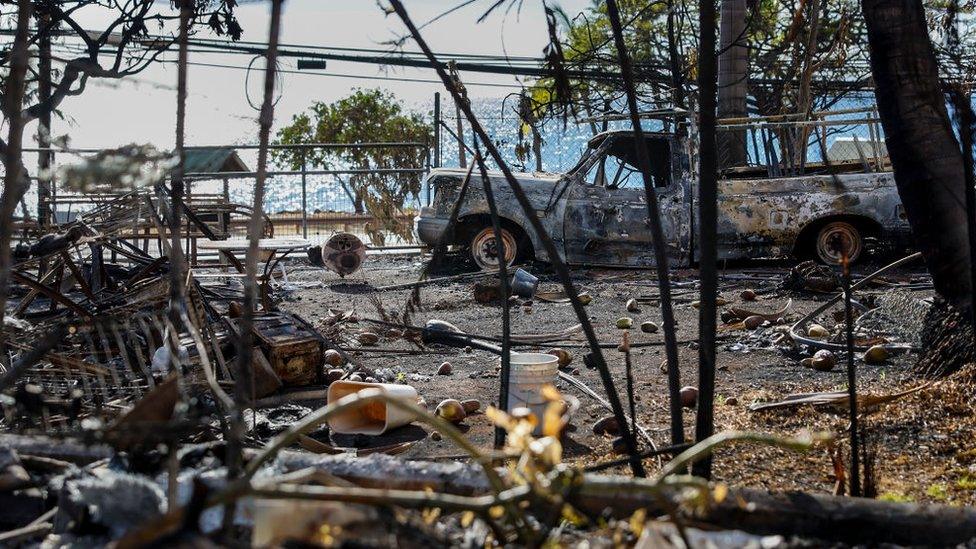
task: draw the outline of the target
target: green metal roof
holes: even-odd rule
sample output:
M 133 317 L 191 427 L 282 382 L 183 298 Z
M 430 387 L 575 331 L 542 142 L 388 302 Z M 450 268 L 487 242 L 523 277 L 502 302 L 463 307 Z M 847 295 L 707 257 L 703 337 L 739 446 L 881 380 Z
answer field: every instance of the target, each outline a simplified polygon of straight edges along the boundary
M 184 174 L 223 172 L 250 172 L 249 168 L 243 162 L 234 149 L 230 148 L 195 148 L 189 147 L 185 149 L 185 163 Z

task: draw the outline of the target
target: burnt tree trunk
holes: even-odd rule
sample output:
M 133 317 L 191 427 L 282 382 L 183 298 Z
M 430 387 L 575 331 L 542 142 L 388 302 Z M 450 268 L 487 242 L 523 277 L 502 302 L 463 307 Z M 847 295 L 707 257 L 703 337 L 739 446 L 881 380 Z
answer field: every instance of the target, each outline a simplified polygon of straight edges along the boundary
M 954 136 L 939 78 L 936 56 L 927 31 L 921 0 L 862 0 L 862 11 L 867 28 L 876 99 L 899 194 L 913 232 L 915 242 L 932 274 L 936 291 L 961 313 L 967 316 L 972 306 L 964 163 L 959 144 Z

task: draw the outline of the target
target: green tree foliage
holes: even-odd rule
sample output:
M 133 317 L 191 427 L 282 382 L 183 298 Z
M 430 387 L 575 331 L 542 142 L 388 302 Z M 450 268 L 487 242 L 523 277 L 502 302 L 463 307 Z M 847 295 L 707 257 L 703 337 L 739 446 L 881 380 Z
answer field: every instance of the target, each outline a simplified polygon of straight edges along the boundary
M 390 231 L 405 239 L 410 239 L 412 221 L 403 210 L 408 197 L 420 198 L 422 172 L 402 173 L 383 173 L 375 170 L 424 168 L 426 161 L 425 147 L 367 147 L 362 148 L 340 148 L 280 149 L 275 152 L 276 160 L 296 170 L 301 168 L 304 154 L 307 169 L 352 169 L 365 171 L 342 178 L 354 201 L 357 212 L 366 211 L 375 218 L 379 227 L 370 227 L 372 236 L 378 230 Z M 331 103 L 316 102 L 305 112 L 294 116 L 290 124 L 277 132 L 277 144 L 340 143 L 387 143 L 402 142 L 430 143 L 432 128 L 420 113 L 408 112 L 392 94 L 376 89 L 357 89 L 350 95 Z
M 754 0 L 749 2 L 745 35 L 741 39 L 749 47 L 749 92 L 760 115 L 808 112 L 833 108 L 871 77 L 864 26 L 859 0 Z M 676 103 L 671 68 L 670 36 L 674 38 L 678 82 L 685 97 L 694 99 L 698 40 L 697 15 L 698 3 L 692 0 L 664 0 L 660 1 L 619 0 L 626 40 L 638 74 L 645 82 L 640 89 L 642 108 L 668 107 Z M 595 1 L 591 7 L 572 19 L 562 17 L 560 35 L 566 68 L 617 71 L 610 28 L 604 1 Z M 961 1 L 925 0 L 925 7 L 945 77 L 964 78 L 962 66 L 971 67 L 976 44 L 972 19 L 974 0 Z M 569 101 L 556 101 L 553 79 L 541 79 L 526 93 L 532 99 L 537 118 L 551 118 L 568 114 L 583 116 L 618 110 L 622 92 L 619 82 L 602 80 L 572 81 L 573 95 Z M 971 61 L 956 63 L 944 47 L 956 40 L 955 58 Z M 949 33 L 944 22 L 950 18 L 957 23 Z M 673 29 L 669 34 L 668 15 Z

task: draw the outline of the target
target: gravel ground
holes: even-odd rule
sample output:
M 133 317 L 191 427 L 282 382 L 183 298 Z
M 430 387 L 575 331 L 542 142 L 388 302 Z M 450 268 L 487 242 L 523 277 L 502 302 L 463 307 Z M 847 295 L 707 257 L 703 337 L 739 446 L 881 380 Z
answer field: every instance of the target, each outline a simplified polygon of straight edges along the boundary
M 365 319 L 400 318 L 411 289 L 376 290 L 385 286 L 416 281 L 426 261 L 420 256 L 370 256 L 363 270 L 343 280 L 329 272 L 296 265 L 288 275 L 294 287 L 280 308 L 300 314 L 345 348 L 364 372 L 412 384 L 431 407 L 446 398 L 480 400 L 484 405 L 496 404 L 499 390 L 498 357 L 490 353 L 435 346 L 424 349 Z M 778 400 L 794 393 L 845 390 L 844 361 L 829 373 L 801 367 L 799 360 L 810 353 L 773 344 L 782 328 L 820 305 L 828 296 L 782 291 L 775 287 L 791 265 L 754 263 L 725 268 L 719 294 L 731 305 L 766 312 L 776 311 L 793 299 L 784 321 L 749 331 L 720 326 L 716 381 L 715 430 L 746 429 L 790 436 L 804 430 L 833 432 L 841 436 L 834 449 L 846 456 L 844 412 L 809 407 L 757 412 L 747 409 L 750 403 Z M 878 494 L 889 499 L 973 504 L 976 499 L 976 455 L 973 436 L 976 410 L 970 402 L 972 374 L 965 371 L 951 379 L 908 396 L 864 416 Z M 662 333 L 646 334 L 635 328 L 645 321 L 661 322 L 659 306 L 644 302 L 637 313 L 625 310 L 628 299 L 656 295 L 656 280 L 651 272 L 576 268 L 574 284 L 594 297 L 586 309 L 601 342 L 612 346 L 603 350 L 625 408 L 627 401 L 623 355 L 614 348 L 624 332 L 615 326 L 619 317 L 632 316 L 631 343 L 651 345 L 633 349 L 634 395 L 639 420 L 659 446 L 670 442 L 666 376 L 661 369 L 664 353 Z M 803 453 L 741 445 L 722 450 L 715 459 L 715 479 L 733 484 L 832 493 L 836 480 L 829 446 Z M 468 333 L 501 337 L 501 307 L 474 302 L 471 280 L 438 283 L 420 288 L 420 306 L 409 322 L 419 326 L 432 319 L 449 321 Z M 581 401 L 564 439 L 564 461 L 587 465 L 619 457 L 612 450 L 612 437 L 593 434 L 592 424 L 610 413 L 577 389 L 560 380 L 557 389 Z M 696 270 L 675 271 L 675 309 L 682 385 L 697 385 L 697 347 Z M 404 440 L 418 441 L 403 455 L 418 459 L 458 459 L 461 452 L 448 441 L 428 436 L 428 430 L 413 426 L 379 437 L 332 437 L 332 443 L 345 446 L 382 446 Z M 910 374 L 913 355 L 900 355 L 881 365 L 857 364 L 859 393 L 886 396 L 924 383 Z M 530 307 L 520 303 L 511 308 L 513 334 L 558 332 L 578 323 L 570 304 L 535 301 Z M 605 394 L 597 371 L 583 366 L 583 336 L 558 344 L 575 356 L 567 370 L 599 393 Z M 485 414 L 474 414 L 464 421 L 461 428 L 478 447 L 491 448 L 493 428 Z M 554 276 L 543 264 L 526 267 L 541 278 L 540 291 L 561 289 Z M 893 284 L 925 279 L 919 270 L 903 270 L 886 277 Z M 353 311 L 358 321 L 329 326 L 330 311 Z M 365 330 L 381 334 L 379 345 L 362 347 L 355 336 Z M 451 267 L 430 276 L 453 276 L 466 268 L 463 258 L 450 258 Z M 684 410 L 685 437 L 693 437 L 695 409 Z M 739 296 L 746 287 L 758 291 L 758 301 L 746 303 Z M 856 297 L 867 300 L 887 290 L 875 288 Z M 453 365 L 449 376 L 436 373 L 444 361 Z M 837 324 L 828 314 L 820 321 L 831 330 Z M 860 266 L 856 274 L 871 272 L 879 265 Z

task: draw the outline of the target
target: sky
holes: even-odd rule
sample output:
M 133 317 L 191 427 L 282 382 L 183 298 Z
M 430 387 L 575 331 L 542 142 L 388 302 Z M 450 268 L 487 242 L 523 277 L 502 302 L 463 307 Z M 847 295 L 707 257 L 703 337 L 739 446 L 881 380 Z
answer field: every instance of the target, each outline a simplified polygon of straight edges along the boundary
M 114 147 L 130 143 L 147 143 L 170 149 L 175 141 L 175 91 L 177 76 L 175 63 L 157 63 L 138 75 L 121 80 L 92 80 L 84 94 L 66 99 L 60 107 L 66 119 L 54 121 L 53 135 L 69 134 L 72 146 L 82 148 Z M 188 73 L 187 144 L 194 145 L 257 143 L 257 112 L 249 105 L 248 94 L 255 105 L 259 105 L 263 79 L 262 72 L 227 68 L 191 66 Z M 434 51 L 540 57 L 548 37 L 541 0 L 525 0 L 520 13 L 496 13 L 479 25 L 476 20 L 493 0 L 482 0 L 426 26 L 422 32 Z M 375 48 L 406 31 L 396 15 L 385 16 L 373 0 L 287 0 L 284 6 L 281 43 L 286 44 Z M 283 125 L 315 101 L 331 101 L 349 94 L 354 87 L 379 87 L 391 91 L 410 106 L 419 110 L 429 108 L 434 92 L 443 90 L 437 83 L 393 82 L 290 73 L 284 74 L 275 114 L 275 129 Z M 241 40 L 266 41 L 268 36 L 269 2 L 242 2 L 236 13 L 245 32 Z M 370 76 L 383 76 L 436 79 L 432 69 L 384 68 L 371 65 L 329 61 L 326 72 Z M 474 98 L 501 97 L 517 89 L 515 77 L 480 74 L 461 74 L 464 81 L 512 84 L 512 88 L 469 86 L 469 95 Z M 404 0 L 414 21 L 420 24 L 458 4 L 462 0 Z M 245 68 L 252 59 L 244 55 L 198 54 L 191 54 L 190 63 L 229 64 Z M 555 3 L 571 16 L 591 5 L 591 0 L 561 0 Z M 98 28 L 99 18 L 93 15 L 81 21 L 87 28 Z M 285 59 L 280 67 L 295 70 L 295 59 Z M 416 45 L 410 40 L 405 47 L 415 51 Z

